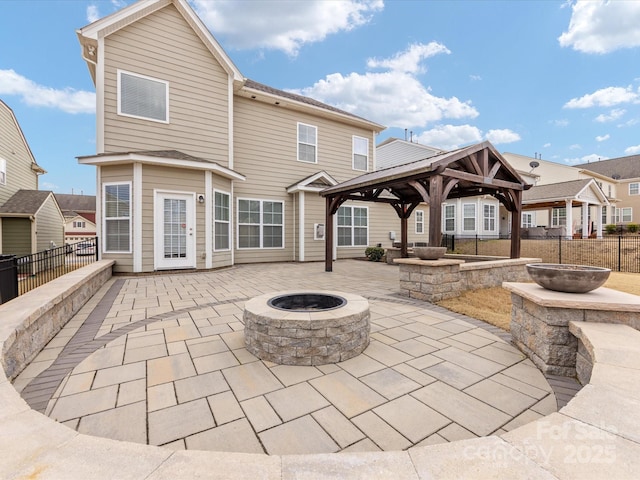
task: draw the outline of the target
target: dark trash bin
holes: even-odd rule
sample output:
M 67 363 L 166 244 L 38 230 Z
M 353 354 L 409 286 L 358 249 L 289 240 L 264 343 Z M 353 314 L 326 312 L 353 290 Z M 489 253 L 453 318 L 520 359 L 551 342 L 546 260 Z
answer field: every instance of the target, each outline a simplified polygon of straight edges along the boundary
M 5 303 L 17 297 L 18 295 L 18 278 L 17 263 L 15 255 L 0 255 L 0 304 Z

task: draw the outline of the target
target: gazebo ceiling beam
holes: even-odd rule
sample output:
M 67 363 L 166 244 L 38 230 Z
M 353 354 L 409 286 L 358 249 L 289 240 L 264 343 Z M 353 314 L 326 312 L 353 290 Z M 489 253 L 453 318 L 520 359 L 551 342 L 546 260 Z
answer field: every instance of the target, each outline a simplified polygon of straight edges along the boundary
M 429 203 L 429 194 L 426 187 L 423 184 L 416 180 L 413 180 L 406 183 L 418 192 L 422 198 L 422 199 L 425 203 Z
M 478 186 L 493 187 L 502 187 L 517 190 L 523 190 L 522 185 L 518 183 L 495 179 L 496 178 L 485 177 L 466 172 L 446 168 L 443 173 L 444 177 L 456 178 L 462 180 L 471 182 L 477 184 Z

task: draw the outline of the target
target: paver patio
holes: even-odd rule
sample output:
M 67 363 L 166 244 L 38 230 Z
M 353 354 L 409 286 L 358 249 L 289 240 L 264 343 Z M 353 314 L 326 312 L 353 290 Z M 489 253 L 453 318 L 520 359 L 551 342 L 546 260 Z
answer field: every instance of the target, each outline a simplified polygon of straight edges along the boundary
M 341 451 L 394 450 L 507 431 L 558 409 L 552 388 L 539 370 L 515 348 L 496 335 L 498 329 L 424 302 L 399 297 L 397 266 L 353 260 L 335 262 L 333 273 L 325 273 L 321 263 L 240 265 L 219 271 L 111 279 L 50 343 L 13 383 L 31 406 L 83 433 L 180 449 L 192 449 L 277 454 L 331 453 Z M 314 367 L 290 367 L 259 360 L 244 349 L 242 315 L 244 301 L 263 293 L 299 289 L 335 290 L 359 294 L 370 300 L 372 341 L 363 354 L 345 362 Z

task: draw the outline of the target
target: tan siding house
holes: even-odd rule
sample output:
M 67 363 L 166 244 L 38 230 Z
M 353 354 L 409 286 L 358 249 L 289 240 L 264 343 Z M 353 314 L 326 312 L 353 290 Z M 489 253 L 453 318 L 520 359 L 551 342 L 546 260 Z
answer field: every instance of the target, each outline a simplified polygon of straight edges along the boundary
M 318 195 L 322 189 L 373 170 L 375 162 L 375 135 L 385 127 L 312 99 L 284 92 L 245 78 L 210 33 L 185 0 L 142 0 L 77 31 L 97 92 L 97 154 L 78 158 L 81 164 L 96 165 L 98 173 L 96 224 L 101 243 L 101 257 L 116 260 L 116 272 L 144 272 L 168 269 L 207 269 L 252 262 L 319 261 L 324 259 L 325 200 Z M 390 246 L 389 231 L 399 231 L 400 223 L 392 207 L 351 202 L 344 205 L 335 219 L 340 236 L 334 246 L 334 258 L 362 257 L 367 246 L 382 243 Z
M 52 192 L 38 190 L 38 176 L 46 172 L 37 164 L 24 135 L 13 112 L 4 102 L 0 100 L 0 253 L 20 256 L 35 253 L 49 248 L 54 245 L 61 246 L 64 240 L 63 233 L 64 219 Z

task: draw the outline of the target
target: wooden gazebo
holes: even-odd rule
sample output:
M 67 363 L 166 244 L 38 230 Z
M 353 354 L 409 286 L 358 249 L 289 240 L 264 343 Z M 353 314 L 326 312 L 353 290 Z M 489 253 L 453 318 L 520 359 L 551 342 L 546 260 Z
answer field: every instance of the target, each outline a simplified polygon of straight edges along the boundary
M 407 257 L 407 231 L 408 219 L 415 208 L 421 203 L 429 204 L 429 246 L 439 246 L 442 240 L 441 217 L 442 202 L 449 198 L 470 197 L 480 195 L 491 195 L 500 201 L 511 214 L 511 258 L 520 258 L 520 233 L 522 202 L 522 192 L 530 187 L 488 141 L 445 153 L 421 160 L 362 175 L 323 190 L 320 195 L 326 198 L 325 271 L 332 271 L 334 233 L 333 217 L 343 203 L 348 200 L 388 203 L 393 207 L 401 220 L 401 256 Z

